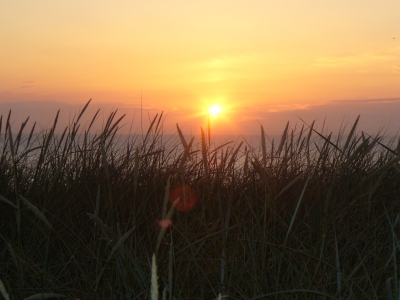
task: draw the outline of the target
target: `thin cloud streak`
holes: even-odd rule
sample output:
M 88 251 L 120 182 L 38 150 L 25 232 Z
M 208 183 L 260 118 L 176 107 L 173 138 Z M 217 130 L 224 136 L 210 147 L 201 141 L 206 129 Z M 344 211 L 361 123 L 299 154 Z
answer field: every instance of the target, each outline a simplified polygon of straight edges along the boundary
M 347 66 L 350 64 L 370 63 L 378 61 L 380 62 L 392 59 L 392 56 L 385 55 L 381 55 L 370 53 L 362 53 L 360 54 L 344 56 L 334 56 L 315 58 L 315 66 L 329 67 L 342 66 Z
M 318 104 L 312 104 L 301 108 L 296 106 L 289 108 L 274 111 L 272 110 L 266 110 L 262 112 L 255 111 L 246 113 L 251 117 L 240 126 L 245 131 L 256 132 L 258 126 L 252 126 L 254 118 L 253 114 L 256 114 L 261 125 L 263 125 L 265 130 L 271 134 L 279 134 L 284 128 L 288 120 L 292 125 L 296 124 L 301 125 L 302 123 L 301 119 L 310 123 L 315 120 L 321 124 L 325 122 L 329 129 L 335 133 L 338 131 L 343 123 L 352 123 L 361 114 L 359 128 L 371 134 L 377 133 L 381 129 L 387 127 L 387 134 L 395 134 L 400 128 L 400 121 L 397 114 L 400 110 L 400 98 L 384 98 L 382 99 L 371 99 L 359 100 L 355 99 L 341 100 L 335 100 Z

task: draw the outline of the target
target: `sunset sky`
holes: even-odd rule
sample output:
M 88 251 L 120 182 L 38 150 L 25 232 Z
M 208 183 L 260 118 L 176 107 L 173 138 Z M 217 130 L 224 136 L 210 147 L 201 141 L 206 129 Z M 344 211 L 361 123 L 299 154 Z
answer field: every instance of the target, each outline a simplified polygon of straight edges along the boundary
M 164 121 L 165 132 L 173 133 L 178 122 L 184 131 L 197 134 L 205 122 L 209 107 L 216 104 L 222 108 L 222 112 L 211 120 L 216 134 L 259 134 L 260 123 L 268 134 L 276 134 L 282 132 L 287 121 L 302 125 L 300 118 L 310 123 L 315 119 L 322 123 L 325 118 L 333 131 L 344 121 L 351 123 L 361 113 L 361 126 L 372 134 L 387 124 L 394 133 L 400 128 L 400 0 L 274 1 L 174 1 L 91 1 L 49 1 L 4 1 L 0 7 L 0 114 L 5 115 L 12 109 L 16 129 L 27 116 L 46 127 L 60 107 L 65 122 L 91 98 L 93 111 L 101 107 L 105 117 L 112 109 L 119 109 L 119 116 L 127 112 L 126 123 L 133 121 L 136 127 L 142 110 L 146 122 L 157 113 L 169 114 Z

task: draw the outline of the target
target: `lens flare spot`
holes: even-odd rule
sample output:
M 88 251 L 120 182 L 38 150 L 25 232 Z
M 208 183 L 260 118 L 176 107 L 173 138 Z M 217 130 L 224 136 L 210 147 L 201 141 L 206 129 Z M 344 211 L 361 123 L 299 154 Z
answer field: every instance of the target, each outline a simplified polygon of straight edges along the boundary
M 167 228 L 173 225 L 171 224 L 173 223 L 172 220 L 164 219 L 166 220 L 158 220 L 157 223 L 158 227 L 163 228 Z
M 187 211 L 192 209 L 196 206 L 197 202 L 197 196 L 195 191 L 191 188 L 187 186 L 180 186 L 173 189 L 170 194 L 170 202 L 175 205 L 175 208 L 181 211 Z

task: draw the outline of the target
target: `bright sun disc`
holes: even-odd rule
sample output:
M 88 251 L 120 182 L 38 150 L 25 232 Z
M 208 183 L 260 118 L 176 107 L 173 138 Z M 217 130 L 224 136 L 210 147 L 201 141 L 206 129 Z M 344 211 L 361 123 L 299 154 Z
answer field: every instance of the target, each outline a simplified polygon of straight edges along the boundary
M 216 105 L 213 106 L 209 108 L 209 113 L 211 116 L 215 118 L 215 117 L 222 112 L 222 108 L 220 106 Z

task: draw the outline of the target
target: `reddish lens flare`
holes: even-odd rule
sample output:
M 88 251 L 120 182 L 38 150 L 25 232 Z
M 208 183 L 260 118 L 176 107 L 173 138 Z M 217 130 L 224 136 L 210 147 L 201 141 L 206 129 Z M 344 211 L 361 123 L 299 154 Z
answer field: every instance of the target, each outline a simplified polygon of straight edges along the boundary
M 158 227 L 163 228 L 167 228 L 171 226 L 172 226 L 173 223 L 172 220 L 165 219 L 167 220 L 158 220 L 157 223 Z
M 181 211 L 185 211 L 192 210 L 197 204 L 197 196 L 195 191 L 191 188 L 187 186 L 180 186 L 173 189 L 170 194 L 170 202 L 175 205 L 175 208 Z

